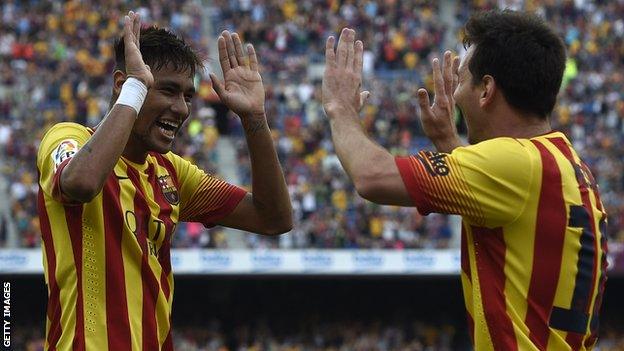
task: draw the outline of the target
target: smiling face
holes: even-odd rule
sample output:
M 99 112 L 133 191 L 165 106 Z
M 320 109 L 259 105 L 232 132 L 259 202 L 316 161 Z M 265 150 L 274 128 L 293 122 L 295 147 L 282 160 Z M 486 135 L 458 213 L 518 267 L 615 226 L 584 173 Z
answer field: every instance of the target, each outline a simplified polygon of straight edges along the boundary
M 139 159 L 148 152 L 153 151 L 164 154 L 170 151 L 176 135 L 191 112 L 191 100 L 195 94 L 195 90 L 190 70 L 182 71 L 177 71 L 167 66 L 165 66 L 159 70 L 153 71 L 155 82 L 149 90 L 131 133 L 124 155 L 133 159 Z

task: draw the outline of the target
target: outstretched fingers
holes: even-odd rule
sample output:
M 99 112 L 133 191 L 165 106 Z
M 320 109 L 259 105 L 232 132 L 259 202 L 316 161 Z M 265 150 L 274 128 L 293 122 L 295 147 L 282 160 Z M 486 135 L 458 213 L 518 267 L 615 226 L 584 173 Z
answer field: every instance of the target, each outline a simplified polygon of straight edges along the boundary
M 236 56 L 236 51 L 234 43 L 232 36 L 228 30 L 222 32 L 222 36 L 224 37 L 226 46 L 226 50 L 228 58 L 230 62 L 230 66 L 231 68 L 235 68 L 239 66 L 238 60 Z
M 223 35 L 222 35 L 218 37 L 218 40 L 217 45 L 218 43 L 219 60 L 222 71 L 224 75 L 232 68 L 230 64 L 229 55 L 228 57 L 227 47 L 225 39 Z
M 139 46 L 140 32 L 141 24 L 140 17 L 139 13 L 134 13 L 133 27 L 133 31 L 135 38 L 135 42 L 137 46 L 138 48 Z
M 350 29 L 348 29 L 346 35 L 347 52 L 346 63 L 346 68 L 349 70 L 353 70 L 354 68 L 355 50 L 355 31 Z
M 443 106 L 446 104 L 446 100 L 445 85 L 444 80 L 442 76 L 442 71 L 440 65 L 439 59 L 434 57 L 433 62 L 433 75 L 434 91 L 435 95 L 434 99 L 434 103 Z
M 452 93 L 454 93 L 457 88 L 459 81 L 459 74 L 458 72 L 460 63 L 460 59 L 457 55 L 453 60 L 452 67 L 452 77 L 453 75 L 452 84 Z
M 258 61 L 256 53 L 253 45 L 251 44 L 247 44 L 247 53 L 249 60 L 249 65 L 251 70 L 255 72 L 258 72 L 259 68 L 258 67 Z
M 244 56 L 242 44 L 241 40 L 238 34 L 236 32 L 232 34 L 232 37 L 235 50 L 235 54 L 237 62 L 239 66 L 247 66 L 247 63 Z
M 359 75 L 361 75 L 363 70 L 363 42 L 359 40 L 355 42 L 354 55 L 354 72 L 358 74 Z
M 348 54 L 348 47 L 347 38 L 349 29 L 344 27 L 339 38 L 336 52 L 336 56 L 337 66 L 340 68 L 346 67 L 347 60 Z
M 452 63 L 453 65 L 452 55 L 450 51 L 446 51 L 444 54 L 443 63 L 444 68 L 443 73 L 444 86 L 445 90 L 447 96 L 452 96 L 453 92 L 453 78 Z
M 329 36 L 326 42 L 325 54 L 326 64 L 328 66 L 334 68 L 337 66 L 336 58 L 336 54 L 334 50 L 335 42 L 335 37 L 333 36 Z
M 132 20 L 131 16 L 132 12 L 131 10 L 128 14 L 124 16 L 124 28 L 123 35 L 124 45 L 127 47 L 129 43 L 134 43 L 134 41 L 132 37 L 133 33 L 132 26 Z

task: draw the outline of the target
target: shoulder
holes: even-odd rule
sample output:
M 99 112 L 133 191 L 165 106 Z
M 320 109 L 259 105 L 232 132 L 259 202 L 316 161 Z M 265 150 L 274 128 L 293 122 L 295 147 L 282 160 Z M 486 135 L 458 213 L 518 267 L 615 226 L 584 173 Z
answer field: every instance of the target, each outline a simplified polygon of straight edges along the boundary
M 457 148 L 450 154 L 457 158 L 468 158 L 477 161 L 481 160 L 488 163 L 494 162 L 507 164 L 515 162 L 526 163 L 531 161 L 530 149 L 527 144 L 528 140 L 505 137 L 501 137 L 484 141 L 473 145 Z
M 47 130 L 44 134 L 42 138 L 41 144 L 44 145 L 48 142 L 53 142 L 61 138 L 66 137 L 73 139 L 79 139 L 76 141 L 83 141 L 89 138 L 91 134 L 89 131 L 89 129 L 82 125 L 76 123 L 70 122 L 62 122 L 54 125 Z
M 46 131 L 39 146 L 38 155 L 40 158 L 42 153 L 48 154 L 51 150 L 56 149 L 67 152 L 72 151 L 77 151 L 90 137 L 90 133 L 88 129 L 80 124 L 68 122 L 62 122 L 54 125 Z
M 475 172 L 489 174 L 494 177 L 499 177 L 511 179 L 525 179 L 531 175 L 534 168 L 534 164 L 540 161 L 532 153 L 529 140 L 504 137 L 484 141 L 473 145 L 455 149 L 451 154 L 451 162 L 456 162 L 460 164 L 463 169 L 467 168 Z
M 63 122 L 55 124 L 46 131 L 43 138 L 45 138 L 51 135 L 57 135 L 63 133 L 79 133 L 83 134 L 90 135 L 89 129 L 81 124 L 70 122 Z

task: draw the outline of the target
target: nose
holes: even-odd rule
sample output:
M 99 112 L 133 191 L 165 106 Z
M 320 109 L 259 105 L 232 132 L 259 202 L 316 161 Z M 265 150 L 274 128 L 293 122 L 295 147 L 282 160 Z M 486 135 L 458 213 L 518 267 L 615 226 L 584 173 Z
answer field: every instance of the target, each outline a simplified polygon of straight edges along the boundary
M 181 119 L 185 118 L 189 115 L 190 111 L 189 109 L 190 105 L 189 103 L 188 105 L 183 94 L 180 94 L 175 100 L 172 105 L 171 108 L 172 112 Z

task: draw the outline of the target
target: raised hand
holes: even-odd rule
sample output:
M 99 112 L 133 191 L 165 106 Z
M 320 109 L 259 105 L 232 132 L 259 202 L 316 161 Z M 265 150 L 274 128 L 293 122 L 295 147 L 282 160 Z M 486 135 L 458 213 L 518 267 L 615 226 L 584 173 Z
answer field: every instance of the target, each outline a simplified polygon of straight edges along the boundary
M 214 89 L 226 106 L 242 118 L 257 115 L 263 115 L 264 111 L 265 93 L 261 77 L 258 70 L 258 60 L 253 45 L 249 44 L 246 46 L 249 63 L 245 58 L 241 41 L 239 35 L 236 33 L 231 34 L 227 31 L 223 31 L 218 40 L 219 59 L 224 78 L 224 84 L 212 73 L 210 75 Z
M 322 87 L 322 96 L 323 106 L 328 116 L 332 114 L 331 112 L 346 109 L 359 112 L 370 93 L 366 91 L 361 92 L 363 59 L 363 45 L 362 41 L 355 41 L 355 31 L 348 28 L 344 28 L 340 36 L 336 50 L 334 50 L 335 38 L 331 35 L 326 42 L 326 62 Z
M 426 89 L 422 88 L 418 89 L 418 97 L 421 113 L 421 120 L 425 134 L 432 140 L 438 150 L 444 152 L 450 152 L 455 147 L 459 146 L 461 142 L 458 137 L 454 118 L 455 114 L 455 102 L 453 97 L 453 93 L 458 85 L 458 78 L 459 56 L 452 59 L 452 55 L 450 51 L 446 51 L 443 58 L 443 63 L 444 69 L 442 70 L 438 57 L 433 60 L 433 75 L 434 91 L 435 95 L 433 105 L 430 105 L 430 101 L 428 93 Z
M 139 14 L 132 11 L 129 11 L 128 15 L 124 16 L 124 29 L 123 34 L 126 75 L 136 78 L 143 82 L 148 89 L 153 85 L 154 79 L 149 67 L 143 60 L 140 50 L 140 43 L 139 45 L 141 23 Z

